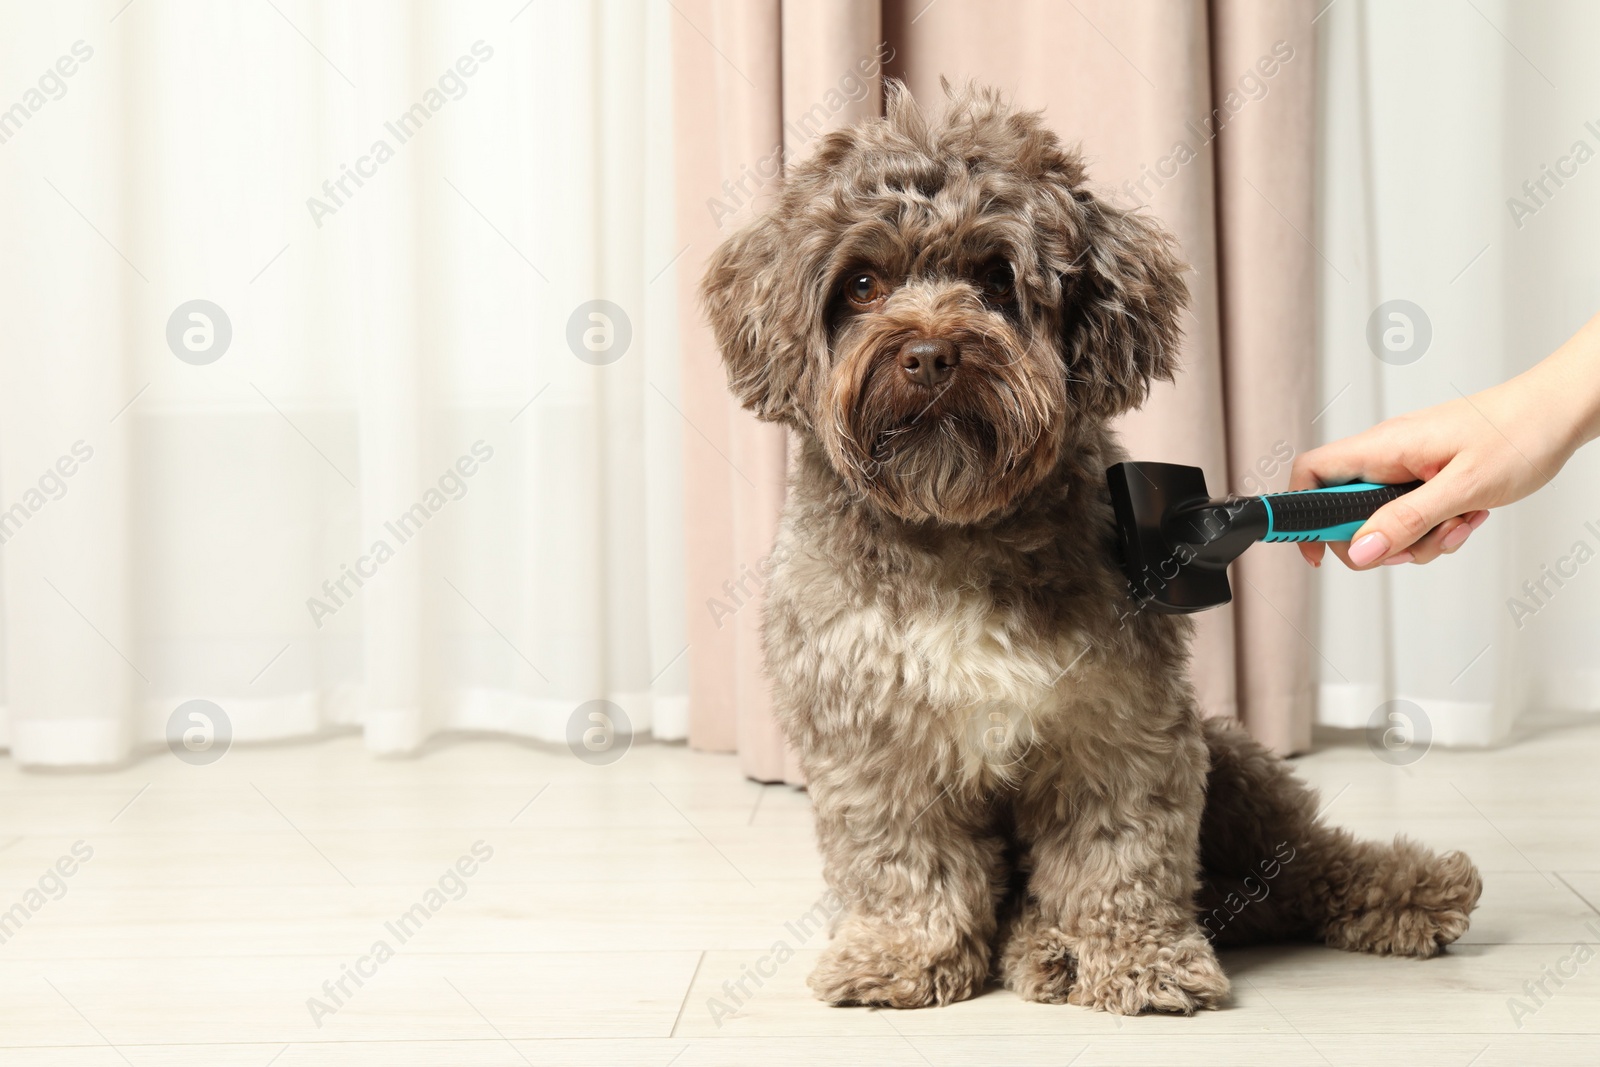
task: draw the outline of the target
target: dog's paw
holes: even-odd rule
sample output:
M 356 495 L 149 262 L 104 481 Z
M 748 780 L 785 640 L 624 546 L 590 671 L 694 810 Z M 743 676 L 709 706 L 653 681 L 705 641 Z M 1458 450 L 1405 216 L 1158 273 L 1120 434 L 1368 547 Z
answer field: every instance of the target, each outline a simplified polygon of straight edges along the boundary
M 1079 942 L 1077 946 L 1077 976 L 1067 1002 L 1125 1016 L 1150 1012 L 1189 1015 L 1198 1010 L 1216 1008 L 1228 995 L 1230 985 L 1208 941 L 1196 933 L 1171 943 L 1158 945 L 1145 940 L 1128 943 L 1105 941 Z
M 1457 850 L 1440 857 L 1408 840 L 1397 839 L 1392 850 L 1360 874 L 1359 884 L 1348 886 L 1342 896 L 1342 905 L 1327 921 L 1322 932 L 1328 945 L 1350 951 L 1429 958 L 1460 937 L 1469 927 L 1469 917 L 1480 897 L 1482 886 L 1480 875 L 1466 854 Z
M 986 949 L 972 944 L 940 952 L 906 937 L 881 938 L 859 930 L 836 938 L 824 952 L 808 981 L 817 998 L 836 1006 L 850 1005 L 913 1008 L 945 1005 L 969 998 L 982 989 L 989 972 Z
M 1006 987 L 1023 999 L 1042 1003 L 1067 1004 L 1077 975 L 1077 961 L 1066 938 L 1058 929 L 1049 928 L 1034 932 L 1013 935 L 1006 943 L 999 967 L 1000 977 Z

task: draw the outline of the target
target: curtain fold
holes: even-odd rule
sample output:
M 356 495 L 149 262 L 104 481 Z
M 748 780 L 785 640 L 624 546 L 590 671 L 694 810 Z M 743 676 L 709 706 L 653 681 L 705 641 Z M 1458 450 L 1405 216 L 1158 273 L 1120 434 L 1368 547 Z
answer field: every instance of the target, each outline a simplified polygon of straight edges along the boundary
M 1549 354 L 1600 308 L 1600 273 L 1591 238 L 1600 226 L 1600 174 L 1589 160 L 1600 153 L 1600 76 L 1585 49 L 1600 31 L 1600 13 L 1590 4 L 1374 4 L 1358 1 L 1330 10 L 1320 25 L 1325 85 L 1318 125 L 1321 201 L 1316 238 L 1326 257 L 1319 282 L 1320 436 L 1336 439 L 1391 416 L 1456 398 L 1504 381 Z M 1336 727 L 1364 729 L 1397 701 L 1402 720 L 1440 744 L 1487 745 L 1503 739 L 1524 707 L 1559 712 L 1600 710 L 1600 678 L 1589 646 L 1600 629 L 1600 600 L 1589 560 L 1600 552 L 1600 457 L 1592 446 L 1535 497 L 1497 511 L 1458 554 L 1425 567 L 1395 567 L 1364 575 L 1323 567 L 1319 722 Z M 1420 48 L 1435 57 L 1425 68 L 1414 64 Z
M 1317 259 L 1309 237 L 1314 230 L 1315 47 L 1311 4 L 1265 4 L 1248 0 L 1214 0 L 1211 6 L 1212 100 L 1228 117 L 1215 143 L 1220 333 L 1227 432 L 1228 487 L 1239 493 L 1257 493 L 1285 489 L 1293 456 L 1311 444 Z M 1298 553 L 1269 550 L 1246 553 L 1233 568 L 1236 693 L 1240 717 L 1255 736 L 1279 752 L 1302 751 L 1310 745 L 1314 703 L 1315 652 L 1310 579 Z
M 756 632 L 763 558 L 769 550 L 783 477 L 785 448 L 782 431 L 747 418 L 727 402 L 719 363 L 702 358 L 683 359 L 683 413 L 692 430 L 684 438 L 687 640 L 691 678 L 689 738 L 695 746 L 719 751 L 742 750 L 760 778 L 782 778 L 784 754 L 773 727 L 760 671 Z M 721 5 L 701 0 L 677 4 L 673 15 L 678 238 L 687 248 L 678 265 L 683 345 L 705 353 L 713 346 L 698 305 L 697 283 L 711 249 L 759 199 L 778 166 L 780 71 L 774 60 L 781 40 L 781 10 L 777 1 Z
M 1 261 L 0 504 L 3 725 L 14 759 L 29 765 L 108 764 L 165 739 L 173 711 L 189 698 L 214 702 L 242 742 L 359 726 L 373 752 L 410 752 L 441 731 L 482 730 L 565 743 L 581 706 L 607 700 L 616 730 L 684 737 L 688 714 L 683 605 L 683 422 L 679 375 L 669 4 L 455 5 L 297 2 L 276 5 L 130 5 L 114 14 L 92 3 L 39 5 L 9 15 L 0 60 L 21 86 L 82 42 L 75 72 L 0 130 L 0 222 L 10 253 Z
M 756 440 L 763 431 L 728 400 L 714 349 L 695 308 L 693 285 L 715 241 L 749 216 L 749 198 L 713 230 L 705 221 L 743 159 L 792 153 L 808 131 L 795 117 L 813 114 L 824 129 L 881 111 L 879 78 L 859 101 L 844 91 L 852 64 L 875 55 L 926 104 L 938 103 L 941 76 L 996 85 L 1019 107 L 1042 108 L 1065 140 L 1081 143 L 1103 196 L 1153 212 L 1178 236 L 1193 270 L 1181 377 L 1123 423 L 1124 441 L 1135 457 L 1201 465 L 1214 492 L 1284 489 L 1293 455 L 1309 437 L 1315 252 L 1304 237 L 1312 227 L 1312 118 L 1315 78 L 1311 3 L 1055 4 L 1041 0 L 788 4 L 766 26 L 765 51 L 750 52 L 751 37 L 731 35 L 748 6 L 724 0 L 683 4 L 677 25 L 680 224 L 693 223 L 704 236 L 682 278 L 686 389 L 707 423 L 729 421 Z M 1299 561 L 1280 557 L 1251 563 L 1237 573 L 1235 604 L 1201 616 L 1194 658 L 1194 679 L 1208 714 L 1240 716 L 1258 737 L 1282 752 L 1308 744 L 1311 714 L 1310 576 Z M 747 773 L 762 779 L 794 778 L 793 760 L 776 756 L 766 692 L 748 673 L 756 654 L 757 599 L 737 613 L 737 639 L 702 619 L 691 647 L 692 744 L 719 749 L 738 748 Z M 751 509 L 772 519 L 781 503 L 768 453 L 761 453 L 763 478 L 754 485 L 716 475 L 711 497 L 690 496 L 688 582 L 714 602 L 724 578 L 766 551 L 771 539 L 729 544 L 769 525 L 749 522 Z M 781 133 L 725 121 L 749 108 L 788 119 Z M 691 591 L 689 615 L 717 610 Z M 725 161 L 719 171 L 704 161 L 712 154 Z M 769 78 L 781 71 L 781 99 Z M 687 468 L 699 465 L 690 441 Z

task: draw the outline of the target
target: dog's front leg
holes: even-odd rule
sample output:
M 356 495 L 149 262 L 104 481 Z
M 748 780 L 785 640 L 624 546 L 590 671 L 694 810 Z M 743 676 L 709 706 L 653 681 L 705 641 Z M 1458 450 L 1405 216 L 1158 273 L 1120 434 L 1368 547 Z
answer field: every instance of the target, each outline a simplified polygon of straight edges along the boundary
M 1057 774 L 1040 776 L 1019 809 L 1019 828 L 1030 847 L 1032 864 L 1026 903 L 1005 948 L 1002 969 L 1007 984 L 1027 999 L 1068 1002 L 1127 1015 L 1150 1011 L 1184 1013 L 1215 1006 L 1228 994 L 1228 982 L 1195 918 L 1199 832 L 1208 759 L 1199 722 L 1188 709 L 1135 725 L 1132 717 L 1092 738 L 1078 738 L 1066 747 Z
M 854 769 L 837 765 L 818 774 L 807 769 L 826 878 L 843 905 L 829 943 L 809 982 L 818 998 L 831 1003 L 911 1008 L 947 1004 L 970 997 L 981 989 L 988 975 L 1003 846 L 988 830 L 986 805 L 939 781 L 912 781 L 910 775 L 867 776 Z

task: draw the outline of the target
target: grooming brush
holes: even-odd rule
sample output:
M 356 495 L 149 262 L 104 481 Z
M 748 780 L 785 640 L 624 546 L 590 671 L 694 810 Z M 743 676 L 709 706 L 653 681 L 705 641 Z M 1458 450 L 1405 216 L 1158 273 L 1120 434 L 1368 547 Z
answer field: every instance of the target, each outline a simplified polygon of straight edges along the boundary
M 1166 463 L 1124 462 L 1107 469 L 1107 481 L 1116 515 L 1123 568 L 1131 586 L 1130 595 L 1142 605 L 1162 613 L 1193 613 L 1231 601 L 1227 566 L 1255 542 L 1347 542 L 1377 509 L 1421 485 L 1418 481 L 1397 485 L 1358 483 L 1300 491 L 1213 500 L 1208 495 L 1201 468 Z

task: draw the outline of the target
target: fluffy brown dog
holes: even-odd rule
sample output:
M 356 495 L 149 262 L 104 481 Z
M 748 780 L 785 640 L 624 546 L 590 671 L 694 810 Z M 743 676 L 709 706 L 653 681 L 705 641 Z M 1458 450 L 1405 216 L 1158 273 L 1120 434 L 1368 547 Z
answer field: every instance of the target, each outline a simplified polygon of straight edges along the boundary
M 772 209 L 717 250 L 702 289 L 733 391 L 748 409 L 794 428 L 799 447 L 768 588 L 763 640 L 779 716 L 808 776 L 827 881 L 846 905 L 810 985 L 826 1002 L 911 1007 L 948 1003 L 977 993 L 992 973 L 1025 998 L 1131 1013 L 1215 1007 L 1229 990 L 1212 945 L 1309 936 L 1348 949 L 1429 957 L 1464 933 L 1481 884 L 1465 854 L 1436 855 L 1412 843 L 1366 844 L 1318 822 L 1315 795 L 1242 731 L 1200 717 L 1186 671 L 1188 619 L 1133 611 L 1117 564 L 1104 470 L 1124 458 L 1106 424 L 1144 399 L 1151 379 L 1172 377 L 1186 288 L 1172 239 L 1145 217 L 1106 204 L 1086 189 L 1084 167 L 1033 114 L 1009 112 L 994 92 L 957 92 L 936 119 L 891 84 L 885 118 L 832 134 L 788 176 Z

